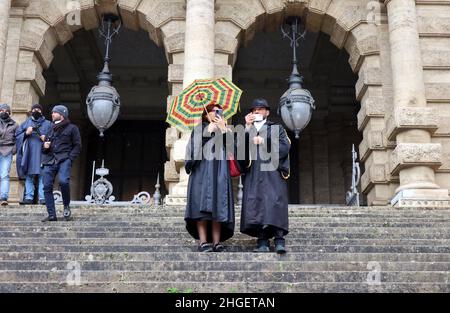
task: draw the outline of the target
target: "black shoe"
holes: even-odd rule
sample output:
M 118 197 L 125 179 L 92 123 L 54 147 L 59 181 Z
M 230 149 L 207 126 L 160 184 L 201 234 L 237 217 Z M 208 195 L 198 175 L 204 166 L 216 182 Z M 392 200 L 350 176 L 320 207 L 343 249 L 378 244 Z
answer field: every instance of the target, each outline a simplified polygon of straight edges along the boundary
M 42 220 L 42 222 L 57 221 L 57 218 L 56 217 L 52 217 L 48 216 Z
M 201 243 L 198 247 L 198 252 L 209 252 L 213 251 L 213 249 L 211 245 L 207 243 Z
M 29 205 L 33 204 L 33 200 L 31 199 L 26 199 L 18 203 L 21 205 Z
M 65 206 L 64 209 L 63 215 L 66 221 L 70 221 L 72 219 L 71 216 L 71 211 L 69 207 L 70 206 Z
M 215 252 L 221 252 L 225 251 L 225 247 L 220 243 L 216 243 L 218 244 L 214 244 L 212 248 L 212 251 Z
M 46 204 L 44 199 L 40 200 L 39 200 L 38 204 L 39 202 L 39 205 L 45 205 Z
M 257 243 L 257 247 L 253 250 L 253 252 L 262 253 L 266 252 L 270 252 L 269 241 L 270 240 L 264 239 L 258 239 Z
M 8 203 L 7 199 L 2 198 L 1 200 L 0 198 L 0 205 L 5 206 L 9 205 L 8 204 Z
M 286 253 L 285 244 L 285 240 L 283 239 L 276 239 L 275 242 L 275 252 L 278 254 L 284 254 Z

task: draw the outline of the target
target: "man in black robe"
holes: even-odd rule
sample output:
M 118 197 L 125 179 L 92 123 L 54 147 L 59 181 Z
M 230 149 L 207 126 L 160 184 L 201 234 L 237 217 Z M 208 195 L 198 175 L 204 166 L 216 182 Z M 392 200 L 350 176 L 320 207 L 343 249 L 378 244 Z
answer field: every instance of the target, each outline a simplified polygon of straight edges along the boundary
M 284 236 L 288 234 L 288 193 L 287 180 L 289 176 L 289 159 L 290 141 L 284 128 L 280 125 L 266 120 L 270 113 L 270 107 L 265 99 L 255 99 L 249 113 L 245 118 L 246 122 L 245 137 L 245 161 L 240 163 L 244 173 L 243 179 L 244 183 L 241 217 L 241 232 L 248 235 L 258 238 L 255 252 L 270 252 L 269 240 L 274 237 L 275 251 L 279 254 L 286 253 Z M 238 148 L 243 149 L 241 143 Z

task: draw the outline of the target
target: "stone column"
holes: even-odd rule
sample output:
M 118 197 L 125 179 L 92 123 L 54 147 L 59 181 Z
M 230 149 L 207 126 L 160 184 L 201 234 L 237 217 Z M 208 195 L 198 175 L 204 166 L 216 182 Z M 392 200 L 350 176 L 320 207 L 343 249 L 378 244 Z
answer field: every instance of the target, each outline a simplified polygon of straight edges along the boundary
M 9 16 L 11 4 L 11 0 L 0 0 L 0 94 L 1 96 L 2 83 L 3 79 L 4 65 L 6 53 L 6 45 L 8 32 Z
M 215 7 L 215 0 L 186 0 L 186 27 L 185 36 L 183 89 L 190 84 L 196 79 L 209 79 L 214 78 L 215 62 Z M 171 194 L 169 194 L 166 200 L 166 205 L 184 205 L 186 201 L 188 177 L 184 168 L 185 149 L 189 139 L 190 133 L 183 133 L 180 138 L 174 144 L 174 159 L 180 174 L 179 179 L 179 183 L 173 187 Z
M 390 169 L 392 175 L 399 175 L 400 185 L 392 202 L 393 205 L 403 206 L 428 205 L 428 201 L 439 200 L 448 200 L 448 190 L 439 188 L 435 181 L 435 171 L 441 164 L 441 144 L 431 143 L 431 135 L 437 128 L 437 118 L 431 108 L 427 108 L 421 51 L 418 30 L 415 0 L 385 0 L 387 6 L 389 26 L 394 100 L 394 112 L 393 117 L 388 123 L 388 130 L 389 140 L 395 140 L 397 145 L 391 156 Z

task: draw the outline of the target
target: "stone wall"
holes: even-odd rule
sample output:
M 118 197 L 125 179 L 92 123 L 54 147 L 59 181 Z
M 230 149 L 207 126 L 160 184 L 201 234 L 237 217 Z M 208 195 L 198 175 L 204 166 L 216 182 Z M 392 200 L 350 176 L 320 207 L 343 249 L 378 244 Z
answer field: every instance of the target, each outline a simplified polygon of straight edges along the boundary
M 450 112 L 450 1 L 387 0 L 383 1 L 349 0 L 215 0 L 214 49 L 214 76 L 231 77 L 239 46 L 249 43 L 257 32 L 278 28 L 287 15 L 302 16 L 309 31 L 327 33 L 335 46 L 348 52 L 350 66 L 359 77 L 355 87 L 355 96 L 362 106 L 358 116 L 358 129 L 364 135 L 359 150 L 365 169 L 362 179 L 362 189 L 370 205 L 385 205 L 407 188 L 426 189 L 417 199 L 446 199 L 450 185 L 450 129 L 447 122 Z M 185 54 L 186 0 L 80 0 L 81 25 L 69 25 L 68 21 L 77 11 L 67 7 L 65 0 L 12 0 L 6 31 L 0 26 L 0 50 L 6 41 L 5 54 L 0 53 L 3 75 L 0 93 L 1 101 L 11 103 L 15 120 L 22 121 L 28 108 L 45 93 L 45 80 L 41 74 L 51 63 L 55 46 L 64 44 L 70 40 L 74 31 L 81 28 L 90 29 L 98 27 L 101 14 L 108 11 L 120 12 L 126 28 L 146 30 L 153 41 L 165 49 L 169 70 L 168 81 L 171 95 L 176 95 L 183 89 Z M 178 182 L 180 166 L 175 163 L 173 147 L 181 135 L 175 129 L 169 128 L 166 135 L 166 145 L 170 160 L 166 165 L 166 184 L 170 192 Z M 412 85 L 419 94 L 424 90 L 426 101 L 418 106 L 413 103 L 403 103 L 402 96 Z M 13 172 L 11 201 L 19 200 L 20 187 Z M 410 67 L 401 58 L 420 54 L 421 58 Z M 5 15 L 0 15 L 0 25 L 4 25 Z M 398 51 L 403 47 L 409 47 L 404 51 Z M 406 28 L 402 21 L 408 21 Z M 370 18 L 376 16 L 375 23 Z

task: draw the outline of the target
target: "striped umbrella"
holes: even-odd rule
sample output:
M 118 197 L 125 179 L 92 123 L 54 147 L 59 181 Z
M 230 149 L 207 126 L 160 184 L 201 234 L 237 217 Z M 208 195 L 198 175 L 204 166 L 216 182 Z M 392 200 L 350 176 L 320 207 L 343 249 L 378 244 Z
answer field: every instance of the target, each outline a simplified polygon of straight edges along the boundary
M 211 104 L 218 104 L 222 106 L 224 119 L 228 119 L 234 115 L 239 110 L 239 100 L 242 94 L 242 90 L 226 78 L 222 78 L 215 80 L 196 80 L 183 90 L 181 94 L 173 99 L 170 108 L 166 121 L 177 128 L 182 131 L 190 131 L 201 122 L 202 115 L 207 106 Z

